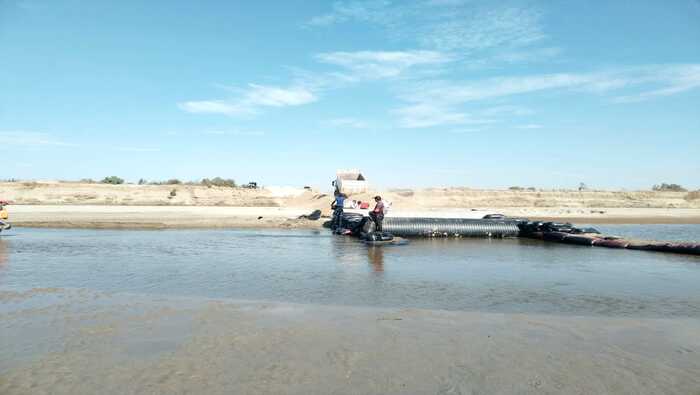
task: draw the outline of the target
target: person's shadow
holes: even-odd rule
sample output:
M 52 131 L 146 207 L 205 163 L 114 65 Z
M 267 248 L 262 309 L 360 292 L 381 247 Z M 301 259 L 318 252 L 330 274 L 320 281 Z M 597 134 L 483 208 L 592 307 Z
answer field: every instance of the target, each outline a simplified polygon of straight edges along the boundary
M 367 251 L 369 264 L 372 265 L 373 271 L 376 273 L 380 273 L 384 272 L 384 248 L 376 246 L 368 246 Z

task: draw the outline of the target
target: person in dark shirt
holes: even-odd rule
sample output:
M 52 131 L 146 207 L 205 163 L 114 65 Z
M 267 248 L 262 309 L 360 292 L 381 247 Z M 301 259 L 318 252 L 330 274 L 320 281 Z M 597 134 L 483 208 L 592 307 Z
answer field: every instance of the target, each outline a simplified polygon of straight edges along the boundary
M 335 200 L 332 202 L 331 207 L 333 210 L 333 215 L 331 225 L 331 229 L 335 230 L 341 226 L 342 220 L 343 211 L 344 203 L 346 196 L 342 193 L 336 191 L 335 196 Z
M 384 204 L 380 196 L 375 196 L 375 200 L 376 204 L 373 210 L 369 214 L 370 217 L 375 224 L 375 231 L 380 232 L 382 231 L 382 224 L 384 217 Z

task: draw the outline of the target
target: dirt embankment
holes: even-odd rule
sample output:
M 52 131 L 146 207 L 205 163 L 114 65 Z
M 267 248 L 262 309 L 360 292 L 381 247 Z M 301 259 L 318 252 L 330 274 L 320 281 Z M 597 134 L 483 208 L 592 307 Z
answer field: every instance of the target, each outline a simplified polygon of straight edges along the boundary
M 0 183 L 0 199 L 9 200 L 14 204 L 10 209 L 10 221 L 17 226 L 112 228 L 251 227 L 319 227 L 319 221 L 299 220 L 300 216 L 318 209 L 326 216 L 330 214 L 331 194 L 299 188 L 276 188 L 252 189 L 190 185 L 117 185 L 49 182 Z M 700 223 L 700 199 L 697 192 L 551 191 L 478 190 L 463 188 L 435 188 L 414 190 L 392 190 L 354 195 L 350 199 L 371 202 L 374 195 L 378 193 L 393 204 L 389 216 L 479 218 L 488 213 L 499 213 L 515 217 L 583 223 Z
M 216 206 L 249 207 L 321 208 L 326 208 L 332 198 L 327 193 L 294 188 L 249 189 L 192 185 L 121 185 L 51 182 L 13 182 L 0 184 L 0 199 L 9 200 L 16 204 L 31 205 L 116 205 L 139 206 Z M 488 190 L 461 188 L 430 188 L 426 189 L 399 189 L 355 195 L 352 199 L 368 201 L 378 192 L 396 206 L 405 209 L 466 208 L 507 208 L 520 207 L 543 208 L 670 208 L 700 209 L 700 195 L 696 192 L 620 191 L 582 191 L 560 190 L 521 191 L 505 190 Z
M 30 205 L 117 205 L 140 206 L 213 206 L 259 207 L 278 207 L 280 204 L 268 190 L 192 185 L 119 185 L 84 183 L 46 182 L 13 182 L 11 183 L 0 183 L 0 199 L 9 200 L 15 204 Z

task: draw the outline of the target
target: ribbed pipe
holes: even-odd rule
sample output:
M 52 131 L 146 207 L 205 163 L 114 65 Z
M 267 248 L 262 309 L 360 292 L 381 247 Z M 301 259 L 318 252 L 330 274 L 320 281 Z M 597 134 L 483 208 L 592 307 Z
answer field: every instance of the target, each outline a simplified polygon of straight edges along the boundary
M 407 218 L 385 217 L 383 223 L 383 231 L 388 232 L 396 236 L 407 237 L 505 237 L 519 236 L 518 221 L 500 220 L 476 219 L 438 218 Z

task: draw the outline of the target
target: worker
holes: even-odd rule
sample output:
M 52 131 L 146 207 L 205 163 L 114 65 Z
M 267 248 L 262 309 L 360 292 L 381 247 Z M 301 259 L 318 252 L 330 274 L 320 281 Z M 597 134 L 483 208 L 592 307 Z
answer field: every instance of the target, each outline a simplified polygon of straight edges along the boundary
M 9 204 L 7 201 L 0 201 L 0 230 L 10 229 L 11 225 L 5 221 L 9 218 L 8 213 L 6 209 L 5 210 L 5 206 Z
M 375 207 L 369 214 L 370 217 L 375 224 L 375 231 L 380 232 L 382 231 L 382 222 L 384 218 L 384 211 L 385 207 L 383 202 L 381 196 L 375 196 L 374 199 L 376 203 Z
M 331 207 L 333 210 L 333 215 L 331 225 L 331 229 L 335 230 L 340 227 L 342 223 L 342 219 L 344 204 L 346 197 L 344 194 L 337 191 L 336 190 L 334 194 L 336 199 L 332 202 Z

